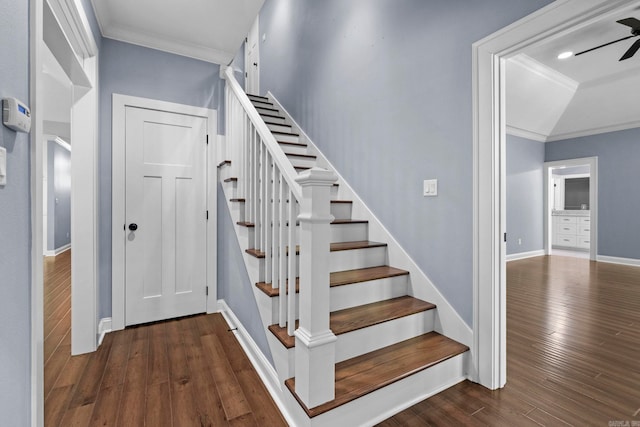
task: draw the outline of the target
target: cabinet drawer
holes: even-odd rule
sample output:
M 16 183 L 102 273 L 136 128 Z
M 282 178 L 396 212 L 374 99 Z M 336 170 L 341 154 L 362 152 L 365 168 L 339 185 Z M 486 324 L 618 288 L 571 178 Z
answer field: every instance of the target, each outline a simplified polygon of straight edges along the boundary
M 557 245 L 562 246 L 576 246 L 577 241 L 577 237 L 575 235 L 571 235 L 559 234 L 558 237 L 557 241 Z
M 590 235 L 590 230 L 591 226 L 587 224 L 588 225 L 584 225 L 580 224 L 579 226 L 578 224 L 578 235 L 580 236 L 584 236 L 589 237 Z
M 588 237 L 583 237 L 581 236 L 577 238 L 577 247 L 586 249 L 590 248 L 590 238 Z
M 579 218 L 578 219 L 578 224 L 583 225 L 590 225 L 591 221 L 590 217 L 581 217 Z
M 576 224 L 577 222 L 577 217 L 571 216 L 558 216 L 558 223 L 561 224 Z
M 561 223 L 563 224 L 558 224 L 557 228 L 557 232 L 560 234 L 570 234 L 574 235 L 577 234 L 577 228 L 576 224 L 571 224 Z

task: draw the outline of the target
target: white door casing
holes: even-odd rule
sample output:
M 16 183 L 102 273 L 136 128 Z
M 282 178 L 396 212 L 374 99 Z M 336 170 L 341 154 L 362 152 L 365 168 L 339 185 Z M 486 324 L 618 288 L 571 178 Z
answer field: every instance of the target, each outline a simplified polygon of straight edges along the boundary
M 142 221 L 127 217 L 127 188 L 126 184 L 127 160 L 127 133 L 131 111 L 142 110 L 141 114 L 160 115 L 146 118 L 146 130 L 152 138 L 147 144 L 149 150 L 160 137 L 158 131 L 166 126 L 158 124 L 169 121 L 175 135 L 185 131 L 178 130 L 186 124 L 179 125 L 181 117 L 191 121 L 201 121 L 206 142 L 202 142 L 203 149 L 198 154 L 204 169 L 204 208 L 197 208 L 206 226 L 197 238 L 197 245 L 188 250 L 204 252 L 204 256 L 200 256 L 204 263 L 204 270 L 199 270 L 199 274 L 205 273 L 205 285 L 208 289 L 206 296 L 201 290 L 190 295 L 198 302 L 177 302 L 180 307 L 191 304 L 199 305 L 198 312 L 213 312 L 217 310 L 216 276 L 217 272 L 216 261 L 216 176 L 215 166 L 217 162 L 215 144 L 217 131 L 216 110 L 117 94 L 113 94 L 113 109 L 112 130 L 113 134 L 112 187 L 112 315 L 111 324 L 112 330 L 119 330 L 132 323 L 126 312 L 128 308 L 126 280 L 127 268 L 126 256 L 131 255 L 129 238 L 137 238 L 127 227 L 133 222 L 139 225 L 137 232 L 141 239 L 133 244 L 141 243 L 132 254 L 149 257 L 140 247 L 145 243 L 143 233 L 144 229 L 159 227 L 159 215 L 148 215 L 153 223 L 145 225 L 146 219 Z M 160 142 L 162 154 L 155 147 L 147 157 L 150 169 L 157 168 L 149 176 L 159 176 L 156 172 L 175 174 L 188 155 L 167 139 Z M 169 310 L 167 316 L 174 317 L 178 311 L 171 312 L 176 299 L 167 298 L 159 304 L 160 310 Z M 188 300 L 190 292 L 179 284 L 177 300 Z M 172 267 L 162 266 L 162 275 L 175 277 L 176 271 Z M 152 266 L 147 266 L 145 275 L 158 277 Z M 159 180 L 147 179 L 147 186 L 158 186 Z M 180 201 L 181 216 L 185 212 L 186 202 Z M 163 291 L 166 297 L 171 288 L 169 284 Z M 178 187 L 184 189 L 186 182 L 179 182 Z M 176 274 L 184 276 L 183 271 L 179 267 Z M 177 254 L 186 254 L 183 249 L 178 248 Z M 140 206 L 148 205 L 154 200 L 148 200 Z M 161 166 L 164 161 L 168 158 L 169 165 Z M 187 233 L 194 234 L 195 230 L 188 229 Z M 150 287 L 145 293 L 153 295 Z M 147 308 L 152 312 L 158 308 Z M 177 246 L 184 244 L 182 239 Z M 135 324 L 141 320 L 132 320 Z M 156 291 L 160 288 L 155 283 Z
M 473 104 L 473 165 L 474 169 L 473 202 L 473 286 L 474 314 L 473 319 L 474 341 L 472 348 L 472 379 L 491 389 L 503 387 L 506 382 L 506 279 L 504 272 L 505 257 L 503 241 L 504 225 L 504 154 L 505 124 L 504 79 L 505 61 L 525 47 L 561 36 L 567 32 L 588 25 L 595 20 L 615 14 L 617 10 L 637 4 L 638 0 L 556 0 L 556 1 L 509 26 L 473 44 L 472 48 Z
M 250 94 L 260 95 L 260 86 L 259 82 L 260 74 L 259 45 L 259 17 L 257 17 L 248 34 L 245 46 L 245 91 Z
M 126 107 L 126 223 L 128 228 L 125 232 L 126 274 L 126 326 L 205 312 L 206 308 L 206 118 L 160 111 Z

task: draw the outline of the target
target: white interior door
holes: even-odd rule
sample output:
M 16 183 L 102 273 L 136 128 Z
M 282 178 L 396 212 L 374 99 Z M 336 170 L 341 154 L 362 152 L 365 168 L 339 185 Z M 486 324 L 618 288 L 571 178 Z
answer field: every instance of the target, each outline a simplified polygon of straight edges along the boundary
M 198 313 L 206 312 L 206 136 L 207 124 L 205 118 L 141 108 L 126 107 L 126 206 L 125 325 L 131 325 Z
M 245 85 L 245 91 L 250 94 L 260 95 L 259 79 L 260 73 L 259 50 L 259 20 L 257 17 L 247 37 L 247 42 L 245 46 L 245 70 L 246 74 Z

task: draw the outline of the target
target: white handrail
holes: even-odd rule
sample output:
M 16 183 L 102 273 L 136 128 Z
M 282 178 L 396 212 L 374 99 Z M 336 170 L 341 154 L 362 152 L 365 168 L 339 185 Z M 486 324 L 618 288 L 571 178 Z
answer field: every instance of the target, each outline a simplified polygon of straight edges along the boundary
M 225 72 L 227 84 L 234 94 L 241 105 L 260 136 L 264 144 L 267 148 L 271 156 L 273 161 L 277 166 L 288 185 L 296 200 L 299 201 L 302 199 L 302 190 L 300 186 L 296 181 L 298 175 L 291 163 L 287 158 L 282 149 L 252 103 L 235 78 L 233 71 L 233 67 L 227 67 Z

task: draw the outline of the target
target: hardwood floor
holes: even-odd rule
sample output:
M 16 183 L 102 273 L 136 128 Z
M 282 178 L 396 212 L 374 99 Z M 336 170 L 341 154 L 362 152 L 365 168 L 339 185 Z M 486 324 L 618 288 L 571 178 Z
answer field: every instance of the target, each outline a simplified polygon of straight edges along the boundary
M 610 425 L 609 421 L 621 421 L 620 425 L 640 425 L 640 268 L 593 262 L 582 259 L 555 256 L 534 258 L 508 263 L 507 309 L 508 381 L 504 389 L 491 391 L 470 382 L 465 382 L 415 405 L 378 425 L 385 426 L 472 425 L 509 426 Z M 45 260 L 45 426 L 91 426 L 95 425 L 148 426 L 231 426 L 250 425 L 277 426 L 286 424 L 221 315 L 197 316 L 132 328 L 108 334 L 99 350 L 93 354 L 70 357 L 70 251 Z
M 131 328 L 107 334 L 100 348 L 94 353 L 70 357 L 70 250 L 54 258 L 45 258 L 45 426 L 175 426 L 286 426 L 284 420 L 221 314 L 195 316 Z
M 512 261 L 507 264 L 507 337 L 508 365 L 507 384 L 502 390 L 492 391 L 467 381 L 428 399 L 379 424 L 384 427 L 397 426 L 483 425 L 496 426 L 611 426 L 640 426 L 640 268 L 593 262 L 583 259 L 554 256 Z

